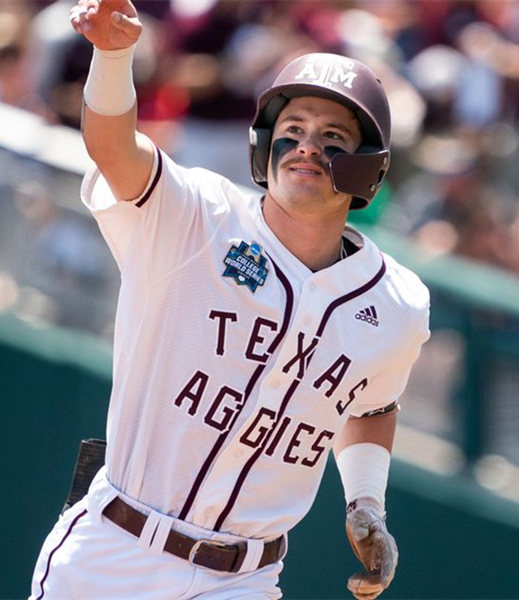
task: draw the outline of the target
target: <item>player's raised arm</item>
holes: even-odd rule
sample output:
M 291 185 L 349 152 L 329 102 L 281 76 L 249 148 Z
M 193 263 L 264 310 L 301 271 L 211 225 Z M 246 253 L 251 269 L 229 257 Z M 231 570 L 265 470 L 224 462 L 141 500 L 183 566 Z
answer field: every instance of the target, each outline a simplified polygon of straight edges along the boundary
M 133 50 L 142 30 L 142 26 L 135 8 L 129 0 L 79 0 L 71 10 L 70 18 L 73 28 L 93 44 L 94 50 L 89 73 L 84 92 L 85 105 L 82 126 L 83 135 L 89 155 L 97 164 L 117 198 L 121 200 L 132 200 L 141 194 L 149 178 L 153 163 L 153 147 L 150 140 L 136 131 L 137 116 L 135 91 L 132 75 Z

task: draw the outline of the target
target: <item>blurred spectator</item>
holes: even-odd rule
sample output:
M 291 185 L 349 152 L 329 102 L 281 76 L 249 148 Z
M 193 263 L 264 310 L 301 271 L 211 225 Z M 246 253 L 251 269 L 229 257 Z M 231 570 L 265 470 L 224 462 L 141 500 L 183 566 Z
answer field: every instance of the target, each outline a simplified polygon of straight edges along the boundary
M 457 84 L 465 64 L 465 59 L 459 51 L 445 45 L 433 45 L 420 52 L 406 64 L 406 74 L 410 81 L 416 88 L 426 103 L 426 113 L 424 119 L 424 128 L 429 129 L 447 128 L 453 126 L 453 107 L 456 101 Z
M 0 101 L 29 111 L 45 117 L 50 121 L 54 120 L 52 113 L 43 99 L 38 93 L 31 76 L 30 64 L 27 49 L 31 19 L 33 14 L 29 7 L 24 3 L 9 3 L 0 4 Z
M 112 286 L 112 271 L 106 268 L 105 254 L 102 250 L 95 227 L 89 222 L 76 215 L 63 211 L 52 202 L 49 187 L 37 181 L 23 182 L 16 191 L 15 205 L 21 217 L 18 234 L 24 239 L 23 261 L 18 272 L 20 286 L 38 291 L 39 297 L 45 299 L 45 309 L 52 312 L 52 320 L 57 324 L 72 327 L 92 328 L 99 333 L 106 324 L 99 321 L 105 311 L 95 311 L 107 289 Z
M 69 22 L 69 10 L 75 4 L 74 0 L 56 0 L 37 13 L 31 23 L 28 53 L 31 76 L 36 89 L 60 122 L 73 127 L 79 127 L 82 101 L 82 78 L 89 64 L 91 51 L 81 38 L 74 33 Z
M 489 182 L 485 158 L 475 145 L 472 138 L 428 135 L 415 147 L 414 160 L 419 169 L 413 177 L 408 178 L 396 192 L 398 204 L 387 218 L 392 220 L 391 226 L 414 239 L 427 251 L 434 254 L 451 252 L 504 269 L 516 270 L 517 256 L 519 249 L 519 238 L 513 239 L 510 223 L 519 216 L 515 200 L 502 188 Z
M 503 79 L 492 63 L 491 54 L 496 35 L 495 31 L 488 24 L 472 23 L 461 30 L 456 39 L 457 44 L 465 56 L 465 61 L 457 82 L 457 91 L 454 109 L 456 119 L 459 123 L 472 129 L 480 129 L 489 125 L 500 117 L 503 105 Z
M 133 0 L 133 3 L 137 9 L 140 15 L 146 14 L 152 17 L 156 20 L 159 21 L 168 17 L 172 8 L 173 0 Z

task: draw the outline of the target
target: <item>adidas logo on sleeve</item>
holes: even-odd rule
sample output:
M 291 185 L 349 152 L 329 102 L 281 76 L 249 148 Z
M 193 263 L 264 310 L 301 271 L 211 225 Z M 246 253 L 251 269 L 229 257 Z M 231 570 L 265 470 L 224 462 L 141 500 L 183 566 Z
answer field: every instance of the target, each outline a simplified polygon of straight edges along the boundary
M 372 305 L 357 312 L 355 316 L 356 319 L 364 321 L 370 324 L 378 327 L 379 323 L 377 313 L 375 307 Z

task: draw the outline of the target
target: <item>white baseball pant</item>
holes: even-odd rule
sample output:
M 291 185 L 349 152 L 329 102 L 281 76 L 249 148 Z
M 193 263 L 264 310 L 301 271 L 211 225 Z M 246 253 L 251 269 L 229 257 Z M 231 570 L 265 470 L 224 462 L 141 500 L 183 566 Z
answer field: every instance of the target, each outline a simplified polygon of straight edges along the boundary
M 119 492 L 107 482 L 104 467 L 95 478 L 86 497 L 64 513 L 45 540 L 34 570 L 30 600 L 170 600 L 188 600 L 192 598 L 218 600 L 277 600 L 282 596 L 277 584 L 283 566 L 282 560 L 257 570 L 247 571 L 247 566 L 242 564 L 242 572 L 234 573 L 218 572 L 191 565 L 188 561 L 163 551 L 153 543 L 160 537 L 158 533 L 150 540 L 145 527 L 139 540 L 101 515 L 103 509 Z M 244 540 L 236 536 L 216 533 L 152 511 L 157 520 L 163 520 L 164 527 L 173 527 L 195 539 L 214 539 L 229 543 Z M 143 507 L 123 496 L 126 501 L 138 509 Z

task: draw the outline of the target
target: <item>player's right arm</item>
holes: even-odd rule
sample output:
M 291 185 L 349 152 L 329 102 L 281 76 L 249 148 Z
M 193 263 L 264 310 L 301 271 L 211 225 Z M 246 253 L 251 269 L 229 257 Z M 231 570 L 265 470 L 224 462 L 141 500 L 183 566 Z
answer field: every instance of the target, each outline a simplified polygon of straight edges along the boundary
M 82 123 L 82 133 L 90 157 L 94 160 L 116 196 L 120 200 L 131 200 L 141 195 L 148 181 L 153 167 L 154 149 L 150 140 L 137 132 L 137 111 L 131 69 L 133 48 L 143 29 L 136 10 L 130 0 L 79 0 L 71 10 L 70 17 L 72 27 L 94 45 L 94 56 L 85 88 L 85 104 Z
M 365 572 L 356 573 L 348 579 L 348 588 L 358 600 L 373 600 L 389 586 L 394 576 L 398 560 L 398 548 L 392 535 L 388 532 L 385 521 L 385 495 L 392 447 L 395 433 L 398 410 L 395 402 L 384 409 L 358 417 L 350 416 L 334 445 L 334 453 L 344 488 L 347 505 L 346 531 L 349 542 L 355 554 L 365 568 Z

